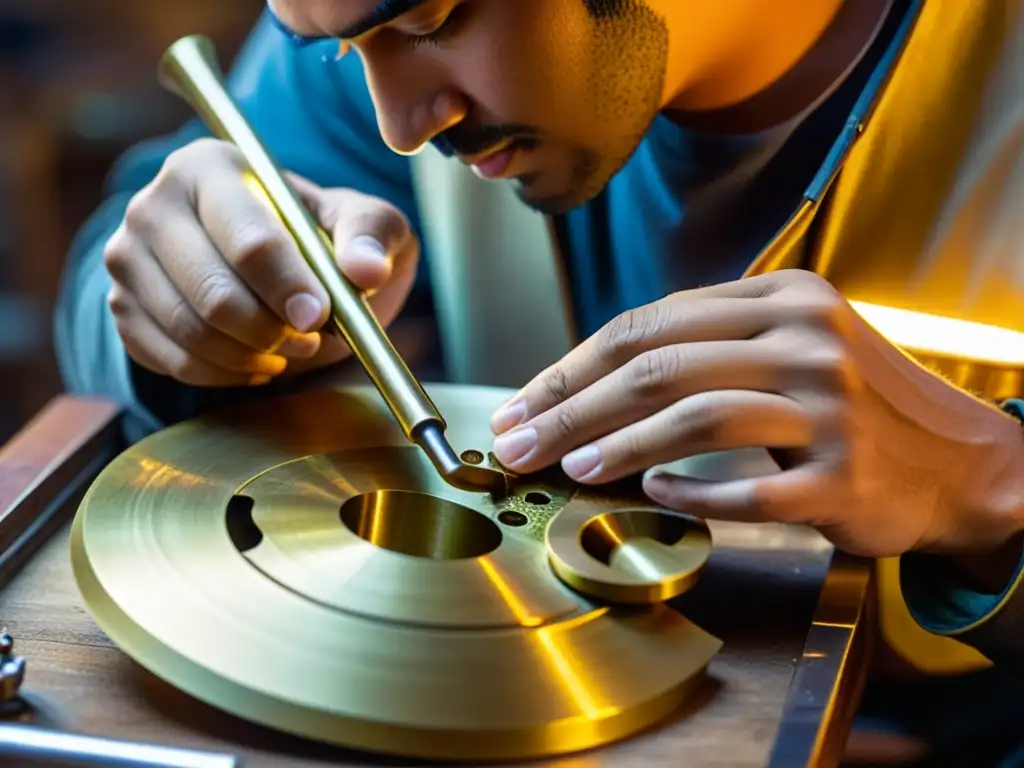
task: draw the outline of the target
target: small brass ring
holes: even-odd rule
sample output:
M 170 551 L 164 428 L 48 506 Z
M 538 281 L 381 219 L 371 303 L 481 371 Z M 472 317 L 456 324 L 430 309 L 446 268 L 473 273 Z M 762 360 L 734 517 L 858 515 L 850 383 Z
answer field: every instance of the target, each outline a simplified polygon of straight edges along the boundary
M 550 565 L 558 578 L 577 592 L 607 603 L 641 605 L 661 603 L 684 594 L 694 585 L 711 552 L 713 536 L 704 521 L 657 507 L 629 507 L 603 510 L 592 504 L 571 503 L 551 521 L 546 531 L 546 543 Z

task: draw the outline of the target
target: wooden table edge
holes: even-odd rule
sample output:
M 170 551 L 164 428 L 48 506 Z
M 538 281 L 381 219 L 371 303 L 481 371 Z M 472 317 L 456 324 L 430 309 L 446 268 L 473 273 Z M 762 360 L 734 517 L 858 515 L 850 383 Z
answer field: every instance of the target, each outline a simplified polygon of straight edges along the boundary
M 4 588 L 18 571 L 55 532 L 74 514 L 79 499 L 95 478 L 123 446 L 120 427 L 121 409 L 114 403 L 99 399 L 62 395 L 53 399 L 30 421 L 0 448 L 0 589 Z

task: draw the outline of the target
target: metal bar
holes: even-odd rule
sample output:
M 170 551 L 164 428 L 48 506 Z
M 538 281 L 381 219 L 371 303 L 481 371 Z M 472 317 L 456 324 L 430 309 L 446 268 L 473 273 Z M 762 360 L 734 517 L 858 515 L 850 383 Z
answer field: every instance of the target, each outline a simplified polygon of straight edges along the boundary
M 839 552 L 834 552 L 803 651 L 792 680 L 776 740 L 768 764 L 768 768 L 825 768 L 839 765 L 853 722 L 856 707 L 862 694 L 870 649 L 870 618 L 872 607 L 873 572 L 871 562 Z
M 226 754 L 183 749 L 59 732 L 24 725 L 0 724 L 0 764 L 12 759 L 19 761 L 13 765 L 52 765 L 67 768 L 239 768 L 242 764 L 239 758 Z

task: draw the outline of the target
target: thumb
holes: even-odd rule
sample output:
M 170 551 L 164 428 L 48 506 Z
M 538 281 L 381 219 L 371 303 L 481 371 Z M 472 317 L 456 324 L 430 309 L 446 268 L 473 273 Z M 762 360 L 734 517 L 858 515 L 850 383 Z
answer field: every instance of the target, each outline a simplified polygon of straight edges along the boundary
M 381 288 L 391 280 L 395 270 L 395 258 L 407 250 L 413 235 L 409 222 L 397 208 L 383 200 L 345 189 L 323 189 L 306 180 L 292 176 L 292 181 L 296 190 L 310 208 L 323 229 L 331 233 L 337 262 L 343 274 L 359 289 L 371 293 Z

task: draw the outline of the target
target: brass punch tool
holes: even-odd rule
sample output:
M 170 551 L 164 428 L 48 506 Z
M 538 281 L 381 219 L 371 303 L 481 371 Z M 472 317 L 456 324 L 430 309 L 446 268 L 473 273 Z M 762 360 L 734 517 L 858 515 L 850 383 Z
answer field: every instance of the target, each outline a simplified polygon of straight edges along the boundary
M 211 40 L 198 34 L 179 41 L 166 52 L 158 69 L 161 85 L 186 100 L 215 136 L 235 145 L 331 299 L 332 321 L 377 388 L 409 440 L 421 448 L 444 479 L 452 486 L 469 491 L 485 491 L 504 497 L 509 491 L 509 475 L 499 470 L 462 461 L 447 439 L 445 420 L 394 347 L 363 296 L 341 273 L 335 263 L 332 243 L 297 196 L 227 91 Z

